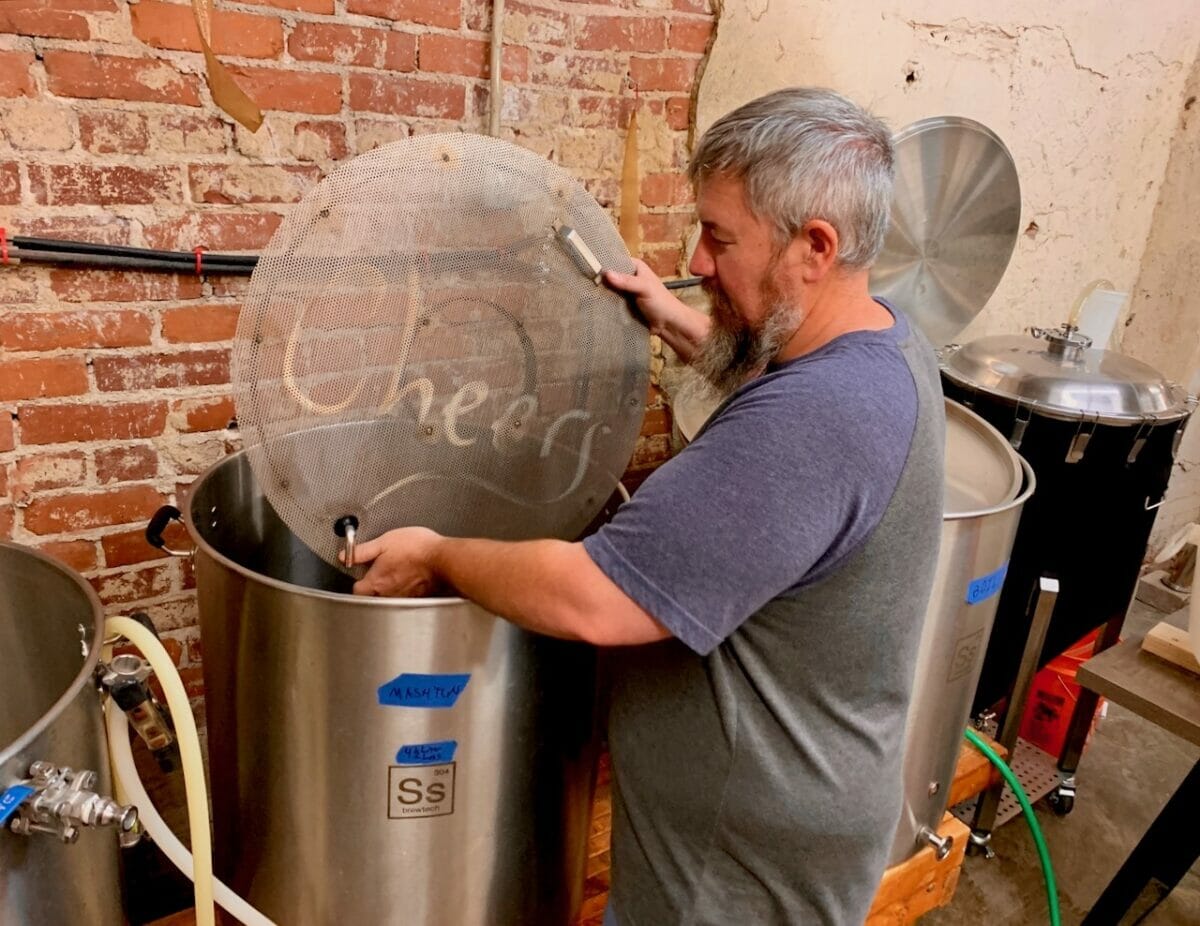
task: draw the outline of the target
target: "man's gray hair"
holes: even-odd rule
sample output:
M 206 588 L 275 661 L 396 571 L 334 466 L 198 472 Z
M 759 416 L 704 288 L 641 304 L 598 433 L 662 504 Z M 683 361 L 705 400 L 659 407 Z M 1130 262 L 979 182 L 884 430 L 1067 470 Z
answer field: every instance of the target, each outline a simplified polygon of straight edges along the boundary
M 839 232 L 838 263 L 859 270 L 870 267 L 880 252 L 889 224 L 894 168 L 894 151 L 887 125 L 838 93 L 823 88 L 788 88 L 750 101 L 719 119 L 702 136 L 689 165 L 689 178 L 698 185 L 712 174 L 724 174 L 743 181 L 749 210 L 775 225 L 781 243 L 789 240 L 806 222 L 818 218 L 828 222 Z

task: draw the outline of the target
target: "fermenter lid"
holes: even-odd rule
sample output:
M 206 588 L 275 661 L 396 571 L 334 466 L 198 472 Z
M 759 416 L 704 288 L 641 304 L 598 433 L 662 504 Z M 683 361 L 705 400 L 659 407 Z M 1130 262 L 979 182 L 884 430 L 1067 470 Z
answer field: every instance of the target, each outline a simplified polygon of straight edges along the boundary
M 1192 411 L 1186 391 L 1151 367 L 1131 357 L 1111 351 L 1090 348 L 1090 340 L 1068 328 L 1045 330 L 1034 328 L 1031 336 L 996 336 L 981 338 L 962 346 L 952 345 L 942 350 L 942 371 L 950 380 L 962 386 L 1035 407 L 1039 412 L 1067 418 L 1094 417 L 1103 422 L 1125 424 L 1146 420 L 1166 421 L 1186 416 Z

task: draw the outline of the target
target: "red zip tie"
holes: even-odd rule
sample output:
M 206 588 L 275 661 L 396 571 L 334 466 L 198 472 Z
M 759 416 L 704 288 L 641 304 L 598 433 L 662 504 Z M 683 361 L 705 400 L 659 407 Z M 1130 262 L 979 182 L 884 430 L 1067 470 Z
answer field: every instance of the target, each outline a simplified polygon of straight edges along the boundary
M 8 248 L 8 244 L 6 236 L 6 229 L 0 226 L 0 263 L 9 264 Z
M 195 273 L 197 276 L 202 275 L 202 256 L 205 249 L 202 247 L 198 246 L 194 248 L 195 260 Z

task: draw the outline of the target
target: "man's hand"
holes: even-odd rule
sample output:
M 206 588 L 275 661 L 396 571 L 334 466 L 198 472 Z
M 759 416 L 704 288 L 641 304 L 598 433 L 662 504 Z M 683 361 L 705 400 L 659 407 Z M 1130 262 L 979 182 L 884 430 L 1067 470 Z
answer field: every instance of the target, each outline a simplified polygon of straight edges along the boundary
M 634 259 L 636 274 L 626 274 L 610 270 L 604 273 L 604 280 L 613 288 L 634 296 L 637 306 L 652 334 L 662 337 L 684 362 L 688 362 L 709 330 L 709 320 L 707 316 L 685 304 L 670 292 L 645 262 Z
M 356 565 L 371 564 L 364 577 L 353 585 L 353 593 L 360 595 L 391 597 L 425 597 L 439 590 L 437 578 L 432 568 L 434 551 L 443 538 L 434 531 L 420 527 L 407 527 L 390 531 L 373 540 L 360 544 L 355 551 Z

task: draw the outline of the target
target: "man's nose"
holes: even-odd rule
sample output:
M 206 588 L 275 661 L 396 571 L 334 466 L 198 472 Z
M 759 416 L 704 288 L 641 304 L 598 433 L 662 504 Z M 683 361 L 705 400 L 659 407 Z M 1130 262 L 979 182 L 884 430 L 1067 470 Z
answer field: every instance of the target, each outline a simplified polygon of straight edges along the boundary
M 707 278 L 715 275 L 715 265 L 701 237 L 694 251 L 689 264 L 689 272 L 693 275 Z

